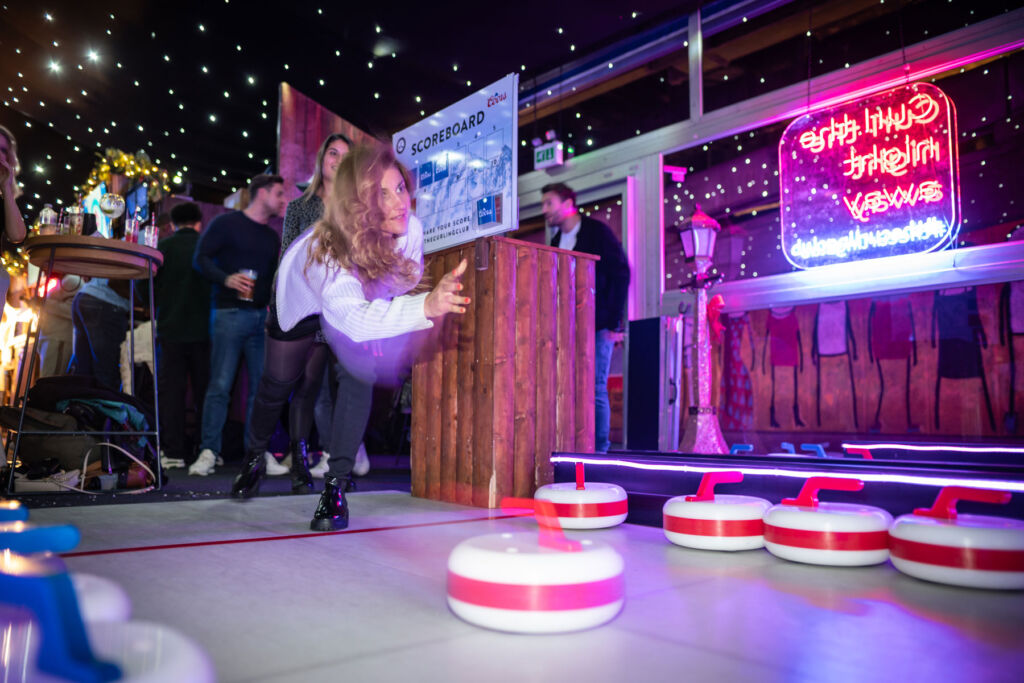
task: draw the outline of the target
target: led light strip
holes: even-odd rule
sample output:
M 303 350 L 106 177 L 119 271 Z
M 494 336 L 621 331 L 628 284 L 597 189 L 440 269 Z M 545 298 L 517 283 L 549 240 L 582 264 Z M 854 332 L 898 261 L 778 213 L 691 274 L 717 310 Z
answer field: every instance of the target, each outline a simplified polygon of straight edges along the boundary
M 1024 492 L 1024 481 L 1013 481 L 891 474 L 855 473 L 846 473 L 822 471 L 801 471 L 776 468 L 757 468 L 729 466 L 705 467 L 686 465 L 658 464 L 642 463 L 616 459 L 598 459 L 582 457 L 556 456 L 551 458 L 551 463 L 574 463 L 581 462 L 589 466 L 615 466 L 650 471 L 701 473 L 720 471 L 739 471 L 745 474 L 764 476 L 777 476 L 801 479 L 817 476 L 823 476 L 882 482 L 941 487 L 953 485 L 1013 492 Z
M 987 447 L 973 446 L 914 445 L 908 444 L 863 444 L 843 443 L 842 448 L 855 448 L 871 450 L 878 449 L 889 449 L 927 452 L 942 451 L 949 451 L 969 453 L 1007 453 L 1024 454 L 1024 448 L 1004 446 Z

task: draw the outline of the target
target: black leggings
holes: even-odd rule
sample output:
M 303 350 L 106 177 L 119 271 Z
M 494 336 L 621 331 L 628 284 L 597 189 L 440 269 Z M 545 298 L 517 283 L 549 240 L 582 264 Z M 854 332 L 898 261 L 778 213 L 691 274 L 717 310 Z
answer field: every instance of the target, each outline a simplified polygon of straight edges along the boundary
M 253 406 L 246 439 L 247 452 L 265 451 L 283 406 L 291 396 L 289 410 L 290 436 L 293 441 L 308 438 L 313 420 L 313 411 L 326 363 L 334 360 L 327 344 L 316 342 L 314 335 L 287 341 L 266 337 L 264 369 Z M 373 382 L 371 377 L 357 378 L 347 370 L 342 363 L 331 362 L 338 385 L 329 435 L 321 435 L 321 440 L 327 438 L 330 455 L 328 475 L 344 479 L 350 474 L 369 419 L 372 400 Z
M 313 409 L 320 388 L 324 368 L 330 357 L 330 351 L 326 344 L 315 342 L 315 335 L 287 341 L 273 338 L 268 334 L 265 339 L 265 352 L 263 373 L 254 402 L 246 436 L 247 451 L 265 451 L 285 403 L 289 401 L 289 436 L 292 441 L 308 439 L 313 421 Z

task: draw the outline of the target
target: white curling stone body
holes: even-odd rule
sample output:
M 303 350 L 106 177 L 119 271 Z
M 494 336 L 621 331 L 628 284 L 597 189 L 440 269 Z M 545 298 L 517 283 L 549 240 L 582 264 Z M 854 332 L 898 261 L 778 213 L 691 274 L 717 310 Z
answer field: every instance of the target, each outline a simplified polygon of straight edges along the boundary
M 680 496 L 669 499 L 663 507 L 663 515 L 681 518 L 720 521 L 733 521 L 762 519 L 772 503 L 759 497 L 738 495 L 716 494 L 713 501 L 687 501 L 685 496 Z M 763 534 L 750 536 L 722 537 L 679 533 L 664 529 L 665 536 L 671 542 L 681 546 L 709 550 L 732 551 L 755 549 L 765 547 Z
M 765 513 L 764 524 L 777 527 L 799 530 L 827 532 L 870 532 L 887 531 L 892 524 L 892 516 L 886 511 L 877 507 L 857 504 L 824 502 L 816 508 L 776 504 Z M 784 559 L 803 563 L 836 566 L 862 566 L 884 563 L 889 557 L 888 548 L 876 550 L 829 550 L 797 547 L 771 542 L 766 539 L 765 548 L 774 555 Z
M 571 585 L 606 580 L 622 575 L 624 565 L 622 557 L 611 547 L 598 541 L 583 540 L 581 552 L 567 552 L 540 547 L 536 531 L 478 536 L 462 542 L 453 549 L 448 562 L 449 571 L 460 576 L 481 581 L 519 585 Z M 471 604 L 448 596 L 448 605 L 456 615 L 470 623 L 495 630 L 522 633 L 556 633 L 587 629 L 606 623 L 616 616 L 623 606 L 624 596 L 605 605 L 573 610 L 513 610 Z
M 1002 517 L 962 514 L 955 520 L 945 520 L 919 515 L 907 514 L 897 518 L 890 530 L 893 537 L 905 540 L 960 549 L 972 549 L 1024 551 L 1024 521 Z M 890 560 L 898 570 L 911 576 L 934 582 L 969 587 L 995 589 L 1024 589 L 1024 572 L 989 570 L 945 566 L 915 561 L 892 555 Z
M 131 602 L 126 592 L 116 583 L 108 579 L 96 575 L 81 573 L 71 573 L 70 577 L 78 602 L 82 619 L 86 622 L 127 621 L 131 614 Z
M 614 484 L 598 482 L 587 482 L 584 489 L 577 490 L 575 482 L 560 482 L 539 487 L 533 497 L 538 500 L 547 500 L 557 504 L 595 504 L 628 501 L 627 493 L 622 487 Z M 618 525 L 626 520 L 628 513 L 595 517 L 559 517 L 560 526 L 569 529 L 588 529 L 605 528 Z
M 216 679 L 214 667 L 204 650 L 188 637 L 167 626 L 145 621 L 95 621 L 84 623 L 93 654 L 98 660 L 114 663 L 121 669 L 122 677 L 117 680 L 131 683 L 213 683 Z M 36 665 L 42 634 L 37 622 L 24 610 L 9 610 L 0 604 L 0 642 L 4 647 L 3 664 L 11 666 L 7 671 L 0 667 L 0 672 L 14 674 L 11 680 L 47 683 L 68 680 L 38 671 Z

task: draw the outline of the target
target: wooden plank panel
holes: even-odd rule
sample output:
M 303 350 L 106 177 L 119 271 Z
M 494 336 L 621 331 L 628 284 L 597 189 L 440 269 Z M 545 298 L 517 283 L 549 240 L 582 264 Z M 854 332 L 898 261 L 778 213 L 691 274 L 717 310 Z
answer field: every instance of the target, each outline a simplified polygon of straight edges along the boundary
M 575 448 L 576 452 L 593 452 L 595 441 L 595 301 L 595 262 L 581 259 L 576 264 L 575 320 L 576 324 L 576 392 L 575 403 L 576 415 Z
M 521 246 L 516 249 L 515 324 L 515 428 L 513 478 L 513 495 L 517 497 L 531 497 L 534 493 L 537 405 L 537 350 L 534 337 L 537 329 L 537 300 L 538 294 L 537 271 L 537 249 Z
M 535 465 L 534 480 L 537 487 L 553 482 L 553 469 L 550 463 L 551 452 L 556 448 L 557 359 L 556 344 L 558 327 L 557 304 L 557 254 L 550 251 L 539 250 L 537 254 L 537 281 L 536 343 L 535 347 L 536 359 L 536 410 Z
M 444 318 L 442 334 L 442 390 L 439 411 L 441 416 L 440 431 L 440 501 L 455 502 L 456 470 L 458 408 L 457 404 L 458 390 L 458 337 L 461 320 L 459 316 L 449 315 Z M 458 248 L 444 252 L 444 270 L 442 274 L 453 271 L 457 267 L 461 255 Z
M 558 295 L 557 322 L 557 371 L 556 434 L 556 450 L 571 452 L 575 450 L 576 418 L 575 406 L 576 386 L 575 359 L 576 330 L 575 257 L 564 253 L 558 255 L 557 291 Z
M 486 270 L 477 270 L 475 284 L 476 332 L 474 340 L 476 362 L 474 371 L 473 452 L 473 478 L 472 505 L 479 507 L 489 507 L 492 491 L 494 470 L 492 457 L 493 449 L 494 370 L 495 264 L 493 239 L 481 238 L 476 241 L 476 249 L 487 249 Z
M 463 277 L 464 292 L 473 299 L 466 312 L 461 318 L 458 333 L 458 390 L 457 407 L 458 421 L 456 433 L 456 442 L 455 503 L 472 506 L 474 438 L 474 425 L 473 418 L 475 403 L 474 369 L 476 356 L 475 339 L 478 302 L 475 297 L 476 279 L 476 270 L 474 264 L 474 250 L 471 244 L 460 250 L 461 257 L 468 259 L 469 265 Z
M 494 243 L 495 253 L 494 320 L 494 396 L 493 441 L 494 482 L 488 502 L 488 507 L 497 507 L 503 497 L 512 495 L 514 488 L 514 465 L 516 370 L 515 358 L 516 352 L 516 246 L 505 242 Z
M 428 358 L 421 357 L 414 363 L 412 373 L 412 409 L 410 433 L 411 494 L 416 497 L 426 497 L 427 423 L 430 418 L 429 411 L 425 410 L 426 402 L 426 387 L 428 383 L 427 377 L 429 362 Z
M 441 401 L 443 373 L 443 357 L 440 351 L 441 332 L 436 325 L 433 331 L 433 349 L 427 369 L 427 384 L 423 409 L 429 415 L 428 426 L 425 438 L 427 443 L 426 460 L 426 497 L 433 500 L 440 500 L 441 464 L 441 411 L 437 409 Z M 442 255 L 435 255 L 429 260 L 428 271 L 433 283 L 438 282 L 444 271 L 444 261 Z

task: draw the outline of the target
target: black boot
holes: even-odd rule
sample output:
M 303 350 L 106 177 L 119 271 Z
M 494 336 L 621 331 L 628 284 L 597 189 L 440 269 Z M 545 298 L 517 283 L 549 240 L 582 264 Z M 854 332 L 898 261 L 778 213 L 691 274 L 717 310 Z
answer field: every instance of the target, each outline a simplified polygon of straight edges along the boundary
M 325 479 L 325 486 L 310 525 L 312 531 L 331 531 L 345 529 L 348 525 L 348 509 L 345 494 L 345 489 L 348 477 L 342 479 L 328 475 Z
M 291 451 L 292 459 L 291 464 L 292 492 L 298 494 L 313 492 L 313 478 L 310 472 L 308 461 L 307 444 L 305 440 L 300 440 L 291 442 Z
M 794 418 L 794 422 L 797 427 L 804 427 L 805 425 L 800 416 L 799 410 L 799 406 L 796 404 L 794 404 L 793 409 Z
M 265 472 L 265 452 L 261 449 L 249 451 L 239 473 L 233 483 L 231 493 L 233 498 L 247 499 L 257 494 Z

